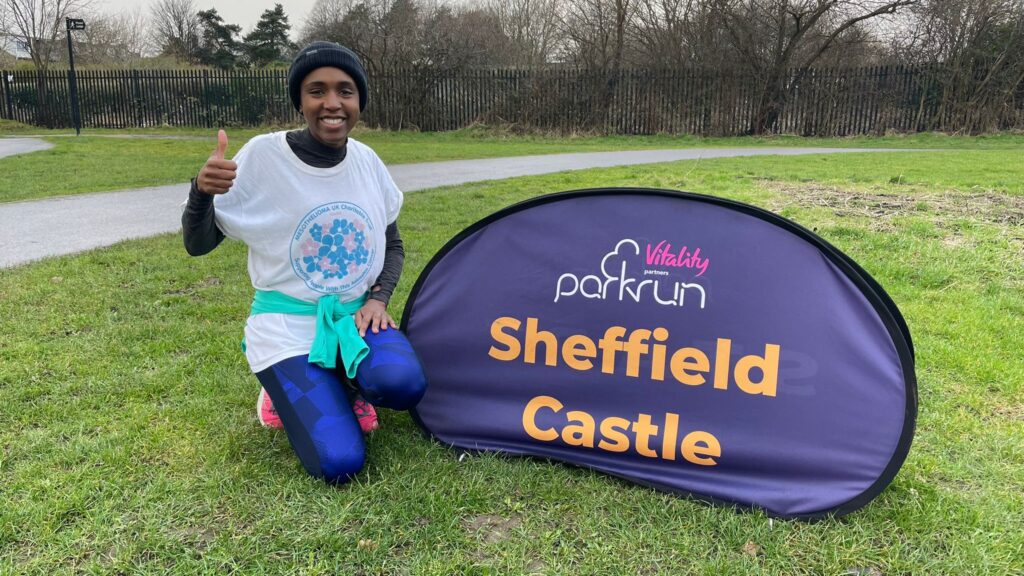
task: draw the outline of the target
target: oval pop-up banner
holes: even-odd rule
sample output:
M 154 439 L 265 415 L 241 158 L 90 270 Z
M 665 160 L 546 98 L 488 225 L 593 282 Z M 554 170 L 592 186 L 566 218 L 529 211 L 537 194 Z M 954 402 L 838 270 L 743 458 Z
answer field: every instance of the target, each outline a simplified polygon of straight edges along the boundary
M 434 438 L 453 447 L 542 457 L 592 468 L 641 484 L 717 502 L 761 508 L 778 517 L 811 518 L 854 511 L 879 494 L 897 473 L 911 445 L 917 408 L 913 350 L 906 324 L 886 292 L 850 258 L 796 223 L 752 206 L 703 195 L 649 189 L 602 189 L 551 194 L 509 207 L 465 229 L 436 255 L 419 278 L 405 308 L 402 326 L 421 358 L 430 385 L 413 418 Z

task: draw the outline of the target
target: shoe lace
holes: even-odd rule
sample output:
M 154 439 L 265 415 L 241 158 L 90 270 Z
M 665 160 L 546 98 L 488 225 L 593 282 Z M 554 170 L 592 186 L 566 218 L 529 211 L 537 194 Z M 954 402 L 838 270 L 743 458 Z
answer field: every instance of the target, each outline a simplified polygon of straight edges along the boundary
M 375 415 L 371 410 L 370 404 L 361 398 L 357 398 L 353 404 L 353 410 L 357 418 L 371 417 Z

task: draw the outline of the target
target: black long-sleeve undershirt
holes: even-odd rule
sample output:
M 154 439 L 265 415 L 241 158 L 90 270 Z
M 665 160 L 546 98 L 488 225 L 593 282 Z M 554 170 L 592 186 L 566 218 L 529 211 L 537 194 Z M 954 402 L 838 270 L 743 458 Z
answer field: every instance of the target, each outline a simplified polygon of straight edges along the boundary
M 192 256 L 204 255 L 216 248 L 226 236 L 216 225 L 213 196 L 200 191 L 194 178 L 191 184 L 189 196 L 182 218 L 183 237 L 186 250 Z M 385 231 L 386 241 L 383 268 L 369 297 L 387 304 L 399 281 L 404 263 L 404 246 L 396 222 L 388 225 Z M 292 151 L 306 164 L 319 168 L 333 167 L 344 160 L 348 146 L 337 149 L 323 145 L 312 136 L 307 129 L 286 133 L 286 139 Z

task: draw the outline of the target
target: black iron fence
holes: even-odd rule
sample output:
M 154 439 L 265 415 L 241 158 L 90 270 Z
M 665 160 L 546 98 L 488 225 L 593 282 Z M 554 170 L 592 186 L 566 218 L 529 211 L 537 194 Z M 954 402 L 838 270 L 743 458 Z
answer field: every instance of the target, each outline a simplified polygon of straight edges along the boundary
M 473 70 L 454 73 L 422 69 L 385 72 L 371 77 L 369 106 L 361 119 L 371 127 L 433 131 L 458 129 L 477 122 L 517 124 L 524 127 L 565 132 L 586 131 L 625 134 L 672 133 L 676 134 L 731 135 L 748 133 L 757 113 L 762 88 L 750 76 L 724 71 L 692 69 L 659 71 L 630 69 L 612 77 L 575 70 Z M 940 65 L 811 70 L 788 78 L 791 85 L 771 132 L 826 136 L 934 130 L 973 132 L 1024 128 L 1024 81 L 1015 85 L 954 83 L 950 71 Z M 169 125 L 211 127 L 301 123 L 287 95 L 285 70 L 230 71 L 188 70 L 79 71 L 78 80 L 83 127 L 117 128 Z M 48 127 L 71 127 L 67 70 L 39 74 L 34 71 L 0 71 L 0 117 Z
M 277 70 L 233 72 L 198 70 L 116 70 L 112 71 L 78 71 L 77 78 L 83 127 L 119 128 L 161 126 L 198 126 L 253 125 L 299 121 L 285 90 L 285 73 Z M 34 71 L 3 72 L 3 118 L 50 127 L 68 127 L 72 125 L 70 109 L 68 71 L 62 70 L 38 74 Z

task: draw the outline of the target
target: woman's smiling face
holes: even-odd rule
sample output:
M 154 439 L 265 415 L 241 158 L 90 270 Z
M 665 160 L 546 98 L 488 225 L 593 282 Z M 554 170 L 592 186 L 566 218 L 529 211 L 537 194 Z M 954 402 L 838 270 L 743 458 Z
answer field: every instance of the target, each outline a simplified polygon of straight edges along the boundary
M 325 66 L 312 71 L 303 79 L 300 91 L 301 112 L 305 119 L 312 135 L 320 142 L 330 147 L 339 148 L 346 144 L 348 135 L 359 119 L 359 96 L 356 84 L 352 77 L 341 69 L 329 66 Z

